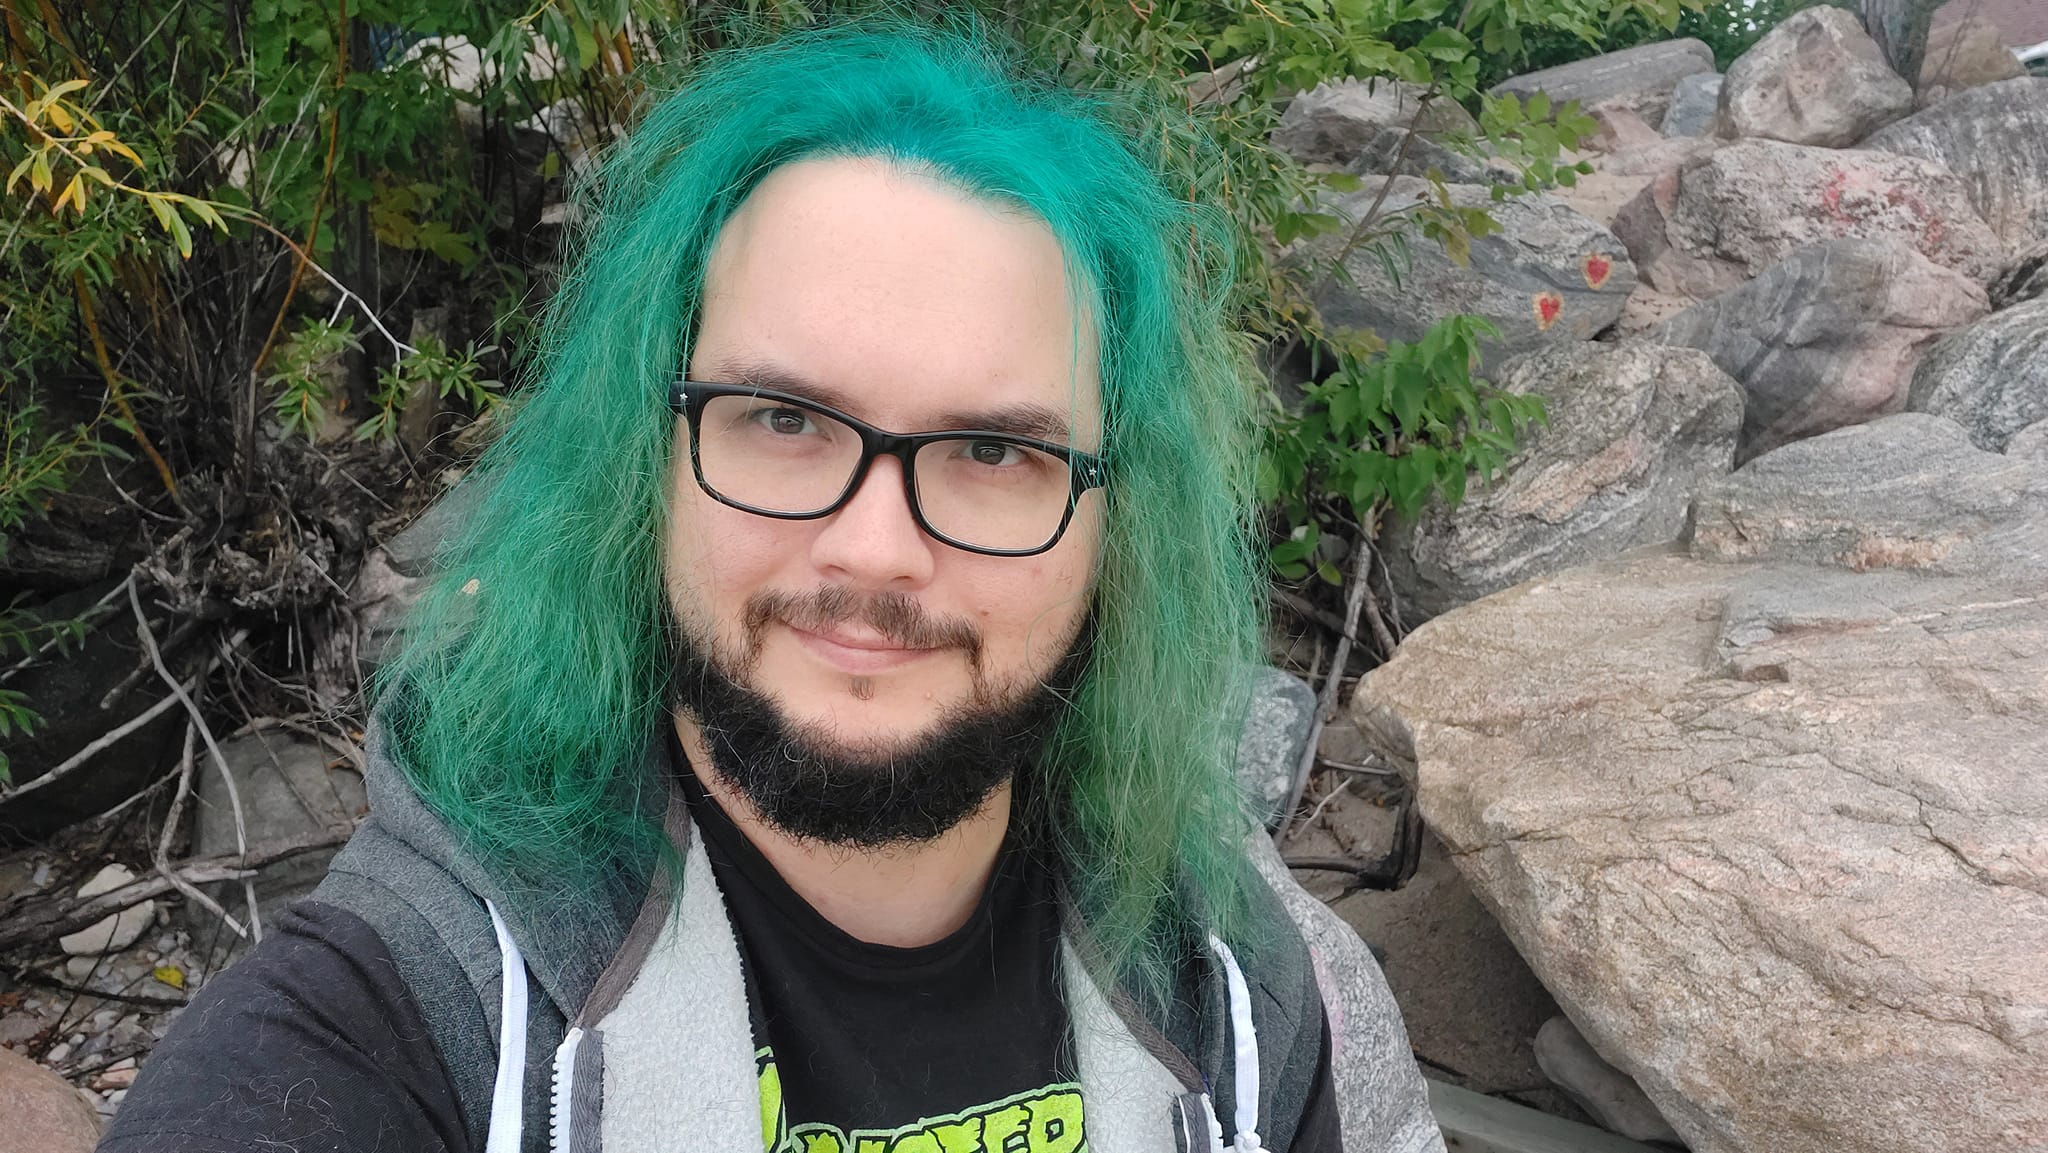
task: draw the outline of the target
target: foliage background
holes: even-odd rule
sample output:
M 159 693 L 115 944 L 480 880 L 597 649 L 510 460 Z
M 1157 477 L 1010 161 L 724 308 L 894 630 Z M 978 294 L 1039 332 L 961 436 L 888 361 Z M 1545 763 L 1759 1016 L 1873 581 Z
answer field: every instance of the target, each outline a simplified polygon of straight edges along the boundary
M 0 199 L 0 636 L 0 737 L 35 730 L 40 714 L 15 674 L 78 645 L 109 613 L 108 582 L 140 580 L 172 641 L 235 633 L 239 646 L 222 689 L 241 712 L 308 716 L 345 727 L 360 674 L 348 594 L 368 543 L 430 502 L 488 436 L 503 400 L 515 403 L 535 316 L 577 225 L 568 190 L 644 105 L 703 52 L 883 4 L 789 0 L 78 0 L 0 0 L 0 170 L 15 175 Z M 1481 321 L 1450 317 L 1417 344 L 1387 347 L 1368 333 L 1328 331 L 1308 289 L 1336 268 L 1303 261 L 1296 240 L 1334 231 L 1402 260 L 1385 212 L 1350 222 L 1318 210 L 1323 191 L 1357 189 L 1357 175 L 1308 171 L 1265 145 L 1290 95 L 1330 77 L 1397 78 L 1476 113 L 1505 196 L 1575 179 L 1567 151 L 1592 124 L 1577 109 L 1486 95 L 1504 75 L 1677 33 L 1706 38 L 1724 63 L 1800 0 L 1410 0 L 985 0 L 967 5 L 899 1 L 887 7 L 932 17 L 967 8 L 1013 32 L 1034 66 L 1068 84 L 1143 93 L 1133 130 L 1191 195 L 1220 204 L 1240 223 L 1237 300 L 1247 365 L 1310 364 L 1300 400 L 1273 403 L 1261 493 L 1270 500 L 1276 580 L 1296 607 L 1345 604 L 1348 634 L 1370 585 L 1369 546 L 1383 513 L 1458 495 L 1503 466 L 1541 405 L 1499 393 L 1471 373 Z M 1492 220 L 1443 199 L 1403 209 L 1454 256 Z M 1377 649 L 1397 641 L 1374 616 Z

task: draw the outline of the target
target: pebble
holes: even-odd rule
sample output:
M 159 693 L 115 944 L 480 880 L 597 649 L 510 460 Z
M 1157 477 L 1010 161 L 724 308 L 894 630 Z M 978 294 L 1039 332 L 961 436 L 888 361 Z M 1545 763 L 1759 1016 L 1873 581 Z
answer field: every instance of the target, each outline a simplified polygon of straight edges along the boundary
M 76 956 L 65 960 L 63 967 L 63 977 L 74 984 L 85 982 L 102 963 L 102 958 L 95 956 Z
M 53 1066 L 57 1065 L 68 1059 L 71 1054 L 73 1046 L 67 1042 L 61 1042 L 53 1046 L 44 1056 L 42 1064 Z
M 134 1080 L 138 1071 L 131 1062 L 126 1068 L 118 1068 L 110 1067 L 95 1078 L 93 1088 L 100 1090 L 124 1091 Z

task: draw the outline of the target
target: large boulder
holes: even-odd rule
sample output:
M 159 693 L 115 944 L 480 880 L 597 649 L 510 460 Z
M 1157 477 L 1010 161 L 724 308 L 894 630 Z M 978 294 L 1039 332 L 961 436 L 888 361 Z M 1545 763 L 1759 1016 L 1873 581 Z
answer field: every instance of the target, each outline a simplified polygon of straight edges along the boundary
M 1911 155 L 1939 162 L 1963 179 L 1980 214 L 2015 253 L 2048 238 L 2048 77 L 2027 76 L 1971 88 L 1864 138 L 1860 147 Z
M 2015 434 L 2008 440 L 2005 451 L 2007 455 L 2017 459 L 2037 461 L 2048 465 L 2048 418 L 2033 424 Z
M 1719 73 L 1703 72 L 1683 77 L 1674 90 L 1660 130 L 1668 137 L 1696 137 L 1709 135 L 1713 133 L 1724 78 Z
M 1939 22 L 1931 29 L 1916 81 L 1917 101 L 1923 106 L 1931 105 L 1961 90 L 2025 75 L 2025 71 L 1996 25 L 1973 6 L 1958 19 Z
M 368 807 L 362 772 L 352 758 L 311 739 L 280 730 L 258 731 L 225 742 L 220 750 L 233 778 L 241 810 L 242 830 L 250 847 L 284 843 L 352 829 Z M 314 851 L 265 866 L 253 879 L 263 923 L 273 923 L 286 905 L 309 892 L 325 877 L 334 849 Z M 201 856 L 232 854 L 238 850 L 235 803 L 218 768 L 206 764 L 194 783 L 198 799 L 195 850 Z M 216 885 L 215 898 L 239 919 L 245 907 L 239 883 Z M 195 907 L 186 911 L 202 923 L 211 915 Z
M 1587 158 L 1594 171 L 1578 176 L 1573 186 L 1554 189 L 1550 194 L 1607 228 L 1616 229 L 1617 216 L 1647 187 L 1661 180 L 1668 180 L 1686 164 L 1710 153 L 1719 143 L 1712 138 L 1695 136 L 1664 139 L 1616 149 Z M 1619 236 L 1627 244 L 1628 236 Z
M 1701 349 L 1745 387 L 1746 409 L 1738 463 L 1795 440 L 1903 410 L 1915 367 L 1928 346 L 1949 331 L 1975 321 L 1988 310 L 1984 290 L 1973 280 L 1933 263 L 1903 244 L 1844 238 L 1799 249 L 1753 281 L 1687 309 L 1643 334 L 1646 340 Z
M 1662 291 L 1706 300 L 1751 279 L 1802 246 L 1844 237 L 1899 241 L 1938 264 L 1980 281 L 1995 275 L 2004 258 L 2002 243 L 1975 211 L 1962 181 L 1939 164 L 1885 152 L 1825 149 L 1763 140 L 1743 140 L 1696 157 L 1662 180 L 1653 180 L 1614 219 L 1615 232 L 1628 246 L 1642 279 Z
M 1930 349 L 1915 371 L 1907 404 L 1911 410 L 1938 414 L 1960 422 L 1978 448 L 2001 453 L 2014 433 L 2048 417 L 2048 298 L 2033 300 L 1999 312 L 1941 339 Z
M 1793 446 L 1736 473 L 1700 500 L 1704 520 L 1765 530 L 1761 542 L 1710 536 L 1707 556 L 1653 549 L 1530 582 L 1428 622 L 1361 685 L 1362 722 L 1417 780 L 1422 813 L 1523 954 L 1597 1050 L 1636 1081 L 1695 1153 L 1965 1153 L 1987 1148 L 2048 1149 L 2048 825 L 2048 614 L 2039 575 L 2048 563 L 2048 466 L 1980 452 L 1934 418 L 1910 414 Z
M 1964 428 L 1943 417 L 1922 413 L 1903 413 L 1786 446 L 1756 459 L 1735 474 L 1704 486 L 1693 506 L 1692 554 L 1714 561 L 1788 561 L 1860 572 L 1888 569 L 1964 575 L 2005 573 L 2038 581 L 2048 554 L 2048 474 L 2031 463 L 1974 448 Z
M 1478 132 L 1476 121 L 1455 101 L 1439 98 L 1424 104 L 1424 87 L 1391 79 L 1361 80 L 1346 78 L 1326 82 L 1293 98 L 1271 136 L 1272 145 L 1303 163 L 1341 166 L 1365 173 L 1423 175 L 1433 166 L 1451 180 L 1474 181 L 1481 179 L 1485 168 L 1478 160 L 1444 145 L 1446 138 L 1473 138 Z M 1403 141 L 1412 125 L 1416 133 L 1403 155 Z
M 1913 88 L 1893 72 L 1853 12 L 1822 6 L 1800 10 L 1778 24 L 1729 67 L 1721 91 L 1718 124 L 1725 134 L 1828 147 L 1845 147 L 1913 109 Z
M 1711 48 L 1697 39 L 1678 39 L 1642 45 L 1512 77 L 1497 84 L 1491 91 L 1495 95 L 1511 94 L 1524 98 L 1542 91 L 1555 103 L 1573 100 L 1588 108 L 1607 102 L 1620 102 L 1654 128 L 1661 124 L 1673 90 L 1684 77 L 1716 70 Z
M 1504 365 L 1498 384 L 1510 392 L 1540 394 L 1547 404 L 1549 423 L 1528 432 L 1500 482 L 1472 487 L 1455 510 L 1433 502 L 1413 521 L 1393 524 L 1385 550 L 1390 577 L 1407 620 L 1421 619 L 1541 575 L 1645 545 L 1675 541 L 1684 532 L 1691 497 L 1706 482 L 1729 472 L 1742 422 L 1742 389 L 1702 352 L 1640 343 L 1581 342 L 1525 354 Z
M 1488 366 L 1540 345 L 1587 340 L 1614 322 L 1637 279 L 1623 245 L 1607 229 L 1556 199 L 1539 194 L 1513 197 L 1496 204 L 1485 186 L 1448 185 L 1449 198 L 1456 207 L 1487 207 L 1501 226 L 1501 231 L 1472 241 L 1469 263 L 1458 265 L 1405 214 L 1389 222 L 1401 229 L 1410 261 L 1393 276 L 1378 252 L 1359 245 L 1344 259 L 1348 277 L 1324 278 L 1315 299 L 1326 321 L 1335 326 L 1371 329 L 1387 340 L 1416 341 L 1437 320 L 1455 313 L 1482 315 L 1500 329 L 1501 339 L 1487 342 L 1484 353 Z M 1323 204 L 1347 222 L 1358 220 L 1375 200 L 1377 181 L 1355 193 L 1328 195 Z M 1426 180 L 1395 176 L 1384 207 L 1391 213 L 1410 206 L 1431 192 Z M 1303 253 L 1327 260 L 1345 242 L 1345 231 L 1306 243 Z

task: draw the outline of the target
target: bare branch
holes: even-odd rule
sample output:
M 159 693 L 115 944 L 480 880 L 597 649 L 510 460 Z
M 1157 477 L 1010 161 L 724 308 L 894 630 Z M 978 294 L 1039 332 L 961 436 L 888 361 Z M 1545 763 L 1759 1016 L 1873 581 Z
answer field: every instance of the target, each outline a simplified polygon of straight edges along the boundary
M 154 874 L 113 890 L 85 900 L 71 897 L 25 903 L 0 924 L 0 951 L 53 941 L 130 907 L 177 890 L 176 883 L 162 875 Z M 244 854 L 222 855 L 185 861 L 172 868 L 178 879 L 194 886 L 250 878 L 263 866 L 345 843 L 353 829 L 324 829 L 303 839 L 259 846 Z
M 243 811 L 238 790 L 231 771 L 198 706 L 178 683 L 165 666 L 141 605 L 136 586 L 132 581 L 128 589 L 128 598 L 137 623 L 138 633 L 158 674 L 172 689 L 175 696 L 183 703 L 223 780 L 234 815 L 238 851 L 245 855 L 248 849 Z M 262 934 L 253 881 L 244 875 L 244 890 L 250 918 L 250 929 L 254 939 L 261 942 Z
M 179 702 L 182 693 L 197 686 L 211 670 L 214 660 L 210 656 L 200 671 L 176 692 L 162 699 L 140 714 L 91 742 L 65 761 L 42 775 L 15 788 L 0 792 L 0 805 L 56 782 L 89 762 L 93 757 L 147 724 Z

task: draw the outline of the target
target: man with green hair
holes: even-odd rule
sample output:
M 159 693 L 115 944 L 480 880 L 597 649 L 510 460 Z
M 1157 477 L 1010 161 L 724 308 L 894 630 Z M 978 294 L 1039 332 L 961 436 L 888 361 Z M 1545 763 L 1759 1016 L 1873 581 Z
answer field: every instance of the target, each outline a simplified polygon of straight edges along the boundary
M 552 305 L 541 378 L 471 479 L 472 507 L 379 681 L 368 754 L 372 813 L 323 883 L 253 954 L 203 990 L 139 1078 L 101 1148 L 843 1153 L 1077 1153 L 1438 1149 L 1401 1028 L 1383 998 L 1339 1022 L 1324 1006 L 1311 953 L 1245 848 L 1257 836 L 1232 767 L 1259 630 L 1248 524 L 1249 403 L 1224 326 L 1226 226 L 1166 191 L 1103 101 L 1017 79 L 981 31 L 857 21 L 708 60 L 607 160 L 581 259 Z

